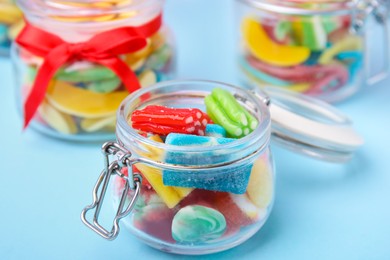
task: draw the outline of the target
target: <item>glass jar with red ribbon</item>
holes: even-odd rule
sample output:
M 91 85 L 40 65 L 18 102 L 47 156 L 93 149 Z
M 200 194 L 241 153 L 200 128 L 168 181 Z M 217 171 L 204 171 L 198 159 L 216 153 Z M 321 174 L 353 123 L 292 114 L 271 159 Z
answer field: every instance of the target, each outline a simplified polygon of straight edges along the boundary
M 312 1 L 302 0 L 236 0 L 240 38 L 238 50 L 238 65 L 241 79 L 248 85 L 262 87 L 274 87 L 292 90 L 319 98 L 329 102 L 341 101 L 355 93 L 365 85 L 372 85 L 386 78 L 389 74 L 390 64 L 388 48 L 387 11 L 384 5 L 376 0 L 316 0 Z M 384 61 L 379 63 L 377 59 L 369 59 L 369 54 L 375 54 L 366 46 L 370 46 L 374 41 L 377 45 Z M 367 18 L 374 18 L 376 23 L 366 24 Z M 374 33 L 372 25 L 378 25 Z M 366 37 L 368 31 L 374 37 Z
M 164 1 L 158 0 L 135 1 L 119 0 L 99 0 L 95 1 L 19 0 L 18 3 L 24 13 L 26 25 L 17 37 L 13 54 L 18 84 L 20 88 L 20 97 L 19 107 L 24 117 L 24 127 L 31 127 L 52 136 L 72 140 L 98 140 L 110 138 L 114 133 L 117 109 L 121 101 L 130 93 L 146 86 L 172 77 L 174 70 L 174 48 L 173 39 L 169 29 L 163 24 L 162 15 Z

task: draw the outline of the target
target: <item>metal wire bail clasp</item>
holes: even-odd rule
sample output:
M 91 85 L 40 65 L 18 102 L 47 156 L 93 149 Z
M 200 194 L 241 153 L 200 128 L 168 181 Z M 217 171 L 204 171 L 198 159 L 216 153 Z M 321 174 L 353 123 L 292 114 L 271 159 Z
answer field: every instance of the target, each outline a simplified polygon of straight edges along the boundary
M 81 218 L 84 224 L 104 238 L 110 240 L 112 240 L 116 238 L 119 232 L 119 220 L 127 216 L 132 210 L 139 196 L 142 180 L 140 175 L 132 173 L 132 164 L 134 163 L 131 159 L 131 153 L 115 142 L 108 142 L 102 145 L 102 151 L 105 157 L 105 168 L 100 175 L 94 187 L 92 195 L 93 195 L 93 203 L 90 205 L 84 208 L 81 214 Z M 122 193 L 118 208 L 113 222 L 113 226 L 110 231 L 101 226 L 98 221 L 99 215 L 111 176 L 117 175 L 125 180 L 125 184 Z M 124 206 L 129 189 L 134 190 L 134 195 L 126 209 L 123 211 Z M 95 209 L 92 223 L 86 219 L 86 213 L 91 210 Z M 120 171 L 124 167 L 128 167 L 128 176 L 126 176 Z M 110 163 L 109 156 L 114 154 L 118 159 Z M 100 190 L 100 194 L 98 195 L 99 190 Z

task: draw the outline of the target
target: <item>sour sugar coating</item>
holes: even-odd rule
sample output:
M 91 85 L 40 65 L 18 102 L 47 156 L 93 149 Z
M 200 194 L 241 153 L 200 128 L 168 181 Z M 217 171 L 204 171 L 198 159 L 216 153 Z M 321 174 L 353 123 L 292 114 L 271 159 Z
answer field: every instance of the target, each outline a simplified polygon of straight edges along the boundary
M 238 164 L 233 167 L 225 167 L 221 169 L 210 169 L 207 171 L 191 171 L 169 170 L 165 169 L 163 172 L 163 181 L 164 185 L 180 187 L 197 188 L 209 190 L 228 192 L 238 194 L 242 194 L 246 191 L 253 164 Z M 176 152 L 170 151 L 166 153 L 165 162 L 178 165 L 208 165 L 222 163 L 231 160 L 231 153 L 224 153 L 219 152 L 207 151 L 190 155 L 186 152 Z M 180 146 L 212 146 L 230 143 L 236 140 L 231 138 L 218 138 L 212 137 L 170 133 L 165 140 L 165 144 Z
M 205 133 L 206 126 L 210 121 L 209 117 L 200 110 L 195 108 L 171 108 L 163 106 L 151 105 L 141 110 L 135 110 L 131 116 L 131 123 L 133 128 L 142 131 L 163 135 L 167 135 L 170 133 L 180 133 L 187 134 L 204 135 Z
M 232 94 L 225 90 L 219 88 L 215 88 L 210 95 L 206 96 L 205 101 L 207 112 L 211 119 L 217 124 L 221 125 L 227 132 L 229 137 L 238 138 L 245 136 L 252 132 L 257 126 L 258 122 L 255 117 L 250 114 L 244 107 L 239 104 Z
M 221 137 L 226 137 L 227 135 L 226 130 L 224 128 L 217 124 L 207 124 L 206 126 L 205 135 L 207 136 L 220 138 Z

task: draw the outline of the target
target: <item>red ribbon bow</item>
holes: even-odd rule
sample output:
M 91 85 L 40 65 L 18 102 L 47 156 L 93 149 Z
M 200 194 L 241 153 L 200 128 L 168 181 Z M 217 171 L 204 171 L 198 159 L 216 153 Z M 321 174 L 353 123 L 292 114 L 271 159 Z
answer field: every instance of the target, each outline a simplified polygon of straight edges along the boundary
M 135 74 L 124 61 L 117 56 L 124 54 L 135 52 L 145 47 L 147 43 L 146 39 L 158 31 L 162 22 L 161 14 L 148 23 L 138 27 L 124 27 L 103 32 L 94 36 L 88 41 L 77 43 L 69 43 L 64 41 L 55 35 L 44 31 L 28 23 L 16 39 L 17 44 L 37 56 L 44 58 L 44 62 L 39 69 L 30 93 L 24 105 L 24 127 L 27 127 L 39 106 L 43 101 L 50 81 L 58 69 L 65 63 L 80 60 L 85 60 L 100 64 L 105 66 L 112 70 L 123 82 L 129 92 L 133 92 L 141 87 Z

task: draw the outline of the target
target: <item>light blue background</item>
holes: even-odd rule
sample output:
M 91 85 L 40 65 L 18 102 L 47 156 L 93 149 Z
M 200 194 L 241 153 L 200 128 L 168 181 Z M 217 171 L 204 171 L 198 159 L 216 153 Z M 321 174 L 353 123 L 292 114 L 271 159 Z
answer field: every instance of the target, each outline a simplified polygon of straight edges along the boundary
M 390 89 L 388 80 L 376 86 L 367 88 L 351 99 L 337 106 L 353 120 L 355 128 L 365 139 L 365 144 L 359 151 L 354 159 L 345 165 L 330 164 L 303 157 L 273 146 L 277 172 L 276 197 L 274 209 L 267 223 L 255 236 L 240 246 L 222 253 L 201 257 L 210 259 L 390 259 Z M 91 202 L 91 191 L 103 164 L 99 144 L 86 144 L 68 143 L 48 138 L 30 130 L 22 132 L 20 119 L 16 112 L 13 75 L 10 60 L 0 58 L 0 170 L 0 259 L 184 259 L 188 257 L 171 255 L 149 248 L 124 230 L 114 242 L 107 242 L 85 227 L 80 220 L 81 209 Z M 178 78 L 201 78 L 236 83 L 234 56 L 233 6 L 226 0 L 169 0 L 166 7 L 165 19 L 175 33 L 178 47 Z M 370 48 L 377 49 L 377 43 Z

